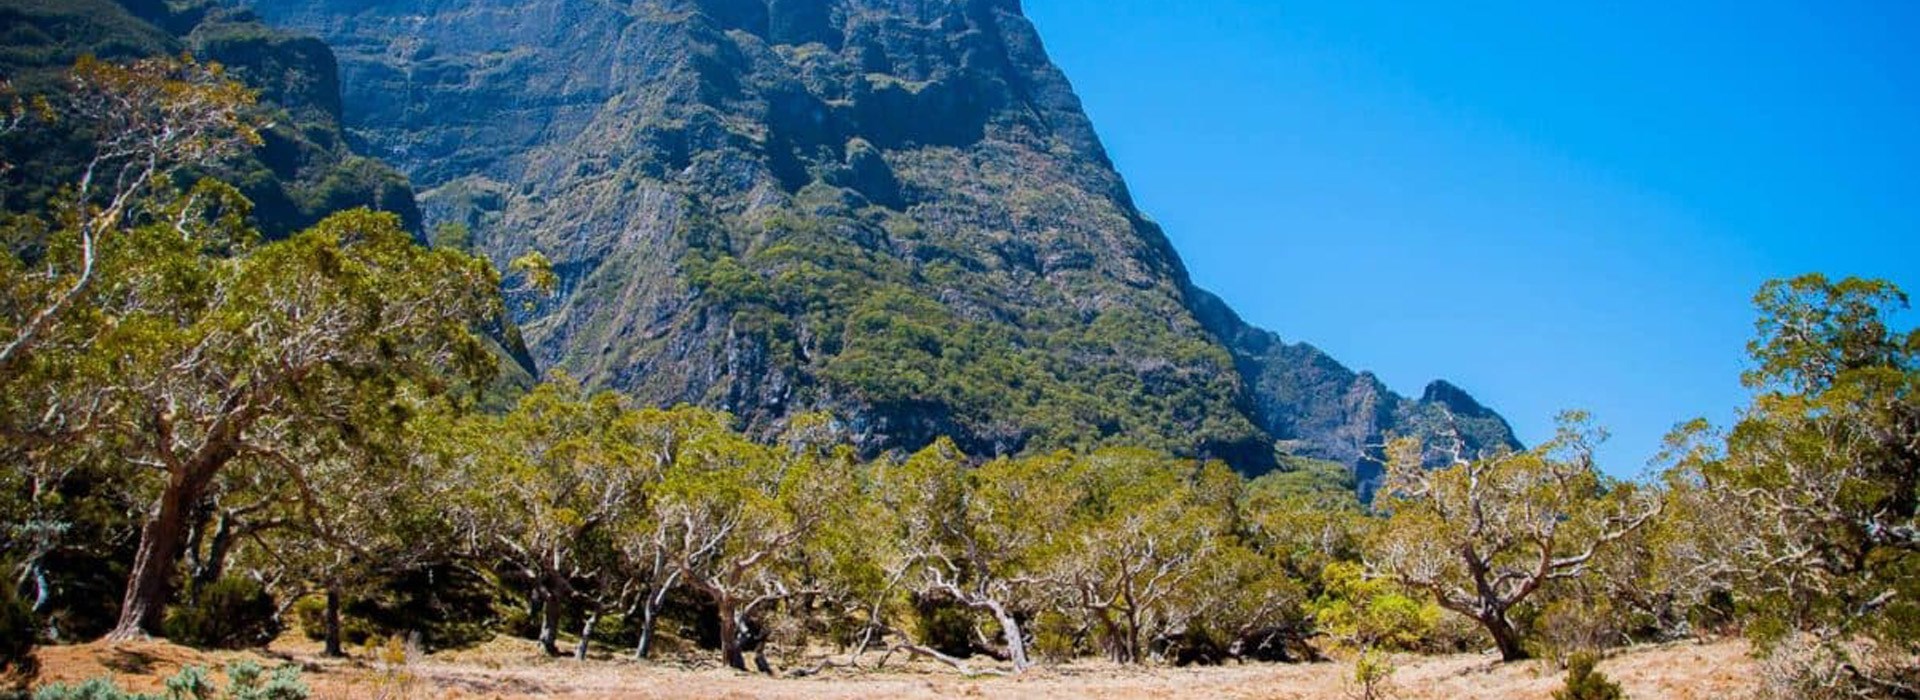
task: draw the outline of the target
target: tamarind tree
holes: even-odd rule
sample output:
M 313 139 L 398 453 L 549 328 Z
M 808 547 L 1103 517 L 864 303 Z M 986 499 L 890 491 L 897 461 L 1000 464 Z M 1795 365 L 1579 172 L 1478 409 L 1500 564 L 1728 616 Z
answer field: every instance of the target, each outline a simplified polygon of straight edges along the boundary
M 1758 334 L 1749 347 L 1755 365 L 1743 378 L 1755 396 L 1732 429 L 1721 435 L 1701 420 L 1687 426 L 1672 439 L 1689 449 L 1668 477 L 1691 487 L 1703 535 L 1691 548 L 1694 574 L 1728 584 L 1748 617 L 1748 631 L 1769 648 L 1783 642 L 1811 642 L 1818 668 L 1800 668 L 1810 685 L 1862 697 L 1920 697 L 1920 579 L 1920 329 L 1897 327 L 1898 315 L 1908 307 L 1907 294 L 1887 281 L 1809 275 L 1767 284 L 1756 297 Z
M 1412 439 L 1396 440 L 1389 448 L 1388 473 L 1379 506 L 1391 515 L 1368 549 L 1367 560 L 1373 571 L 1430 594 L 1441 606 L 1475 620 L 1488 632 L 1506 662 L 1529 656 L 1510 613 L 1547 585 L 1584 574 L 1602 549 L 1642 527 L 1660 512 L 1660 501 L 1636 485 L 1607 480 L 1593 465 L 1593 447 L 1604 435 L 1590 426 L 1584 413 L 1563 413 L 1556 437 L 1535 449 L 1468 459 L 1457 445 L 1448 448 L 1451 466 L 1430 470 L 1422 444 Z

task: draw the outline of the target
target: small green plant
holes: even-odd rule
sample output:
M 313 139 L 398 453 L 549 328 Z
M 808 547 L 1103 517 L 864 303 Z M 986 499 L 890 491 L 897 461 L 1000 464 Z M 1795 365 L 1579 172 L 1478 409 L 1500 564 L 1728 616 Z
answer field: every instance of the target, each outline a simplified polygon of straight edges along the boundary
M 165 681 L 166 697 L 170 700 L 213 700 L 216 696 L 215 687 L 208 678 L 204 669 L 197 666 L 189 666 L 182 669 L 174 676 Z
M 159 700 L 157 696 L 153 696 L 130 693 L 118 688 L 112 681 L 110 676 L 101 676 L 76 684 L 56 683 L 45 686 L 36 691 L 33 696 L 34 700 Z
M 1599 659 L 1596 655 L 1590 652 L 1575 653 L 1569 660 L 1566 686 L 1553 694 L 1554 700 L 1625 700 L 1625 694 L 1622 687 L 1594 669 Z
M 205 669 L 197 666 L 186 667 L 165 681 L 165 695 L 134 694 L 118 687 L 109 676 L 96 677 L 78 684 L 56 683 L 45 686 L 34 693 L 33 700 L 306 700 L 312 692 L 301 678 L 299 666 L 287 664 L 268 672 L 259 665 L 249 661 L 237 661 L 226 668 L 228 683 L 224 692 L 218 689 L 209 677 Z
M 303 700 L 309 696 L 310 690 L 301 678 L 299 667 L 291 664 L 279 666 L 269 673 L 263 673 L 262 668 L 250 662 L 240 662 L 228 667 L 229 687 L 228 695 L 231 700 Z
M 1391 677 L 1396 670 L 1388 654 L 1381 650 L 1369 648 L 1364 650 L 1356 659 L 1353 677 L 1354 690 L 1352 694 L 1357 700 L 1383 700 L 1391 696 L 1392 690 Z

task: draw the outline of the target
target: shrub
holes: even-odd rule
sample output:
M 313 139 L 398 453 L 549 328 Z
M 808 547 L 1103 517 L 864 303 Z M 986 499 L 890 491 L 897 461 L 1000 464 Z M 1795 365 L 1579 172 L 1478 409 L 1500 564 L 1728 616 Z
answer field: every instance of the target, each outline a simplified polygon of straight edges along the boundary
M 310 695 L 310 690 L 301 678 L 299 666 L 291 664 L 281 665 L 268 674 L 259 666 L 250 662 L 241 661 L 228 666 L 229 687 L 226 697 L 230 700 L 304 700 Z
M 462 567 L 441 565 L 415 568 L 382 576 L 357 593 L 346 597 L 342 612 L 343 633 L 351 644 L 360 644 L 369 639 L 419 634 L 426 649 L 448 649 L 474 645 L 492 639 L 496 630 L 516 628 L 515 622 L 500 624 L 503 610 L 497 609 L 496 591 L 485 578 Z M 523 619 L 519 624 L 530 630 L 538 630 L 533 620 Z
M 303 637 L 311 641 L 319 642 L 325 639 L 326 604 L 324 596 L 309 596 L 295 603 L 289 611 L 292 621 L 298 628 Z M 384 633 L 374 625 L 362 618 L 343 611 L 341 617 L 341 640 L 344 645 L 364 645 L 370 640 L 383 638 L 392 632 Z
M 1355 687 L 1354 696 L 1361 700 L 1381 700 L 1390 696 L 1395 692 L 1390 678 L 1397 670 L 1387 653 L 1374 649 L 1367 649 L 1356 658 L 1352 681 Z
M 275 619 L 276 608 L 272 598 L 259 583 L 242 577 L 226 577 L 192 591 L 186 602 L 175 606 L 169 611 L 162 628 L 166 637 L 174 642 L 197 647 L 235 649 L 263 646 L 277 635 L 280 625 Z
M 1426 632 L 1422 643 L 1417 650 L 1422 653 L 1435 654 L 1468 653 L 1485 649 L 1489 639 L 1479 623 L 1468 617 L 1451 611 L 1440 609 L 1435 618 L 1434 626 Z
M 1554 700 L 1624 700 L 1626 696 L 1622 687 L 1594 669 L 1599 659 L 1596 654 L 1589 652 L 1578 652 L 1571 657 L 1568 664 L 1568 673 L 1565 687 L 1553 694 Z
M 36 700 L 158 700 L 153 696 L 142 695 L 127 692 L 116 687 L 109 677 L 96 677 L 78 684 L 55 683 L 42 687 L 32 696 Z
M 9 677 L 21 680 L 30 679 L 37 670 L 32 652 L 37 636 L 37 626 L 29 605 L 10 591 L 0 592 L 0 677 Z
M 1531 636 L 1530 645 L 1537 656 L 1554 659 L 1567 659 L 1570 666 L 1572 658 L 1585 654 L 1597 654 L 1615 645 L 1622 637 L 1620 615 L 1610 602 L 1597 596 L 1574 596 L 1554 600 L 1545 605 L 1531 621 Z
M 1847 700 L 1912 697 L 1899 691 L 1904 688 L 1920 687 L 1920 666 L 1915 666 L 1911 653 L 1902 653 L 1902 649 L 1863 638 L 1847 640 L 1821 639 L 1808 635 L 1789 635 L 1762 648 L 1765 653 L 1760 666 L 1761 691 L 1757 697 L 1782 700 Z
M 166 692 L 164 696 L 133 693 L 120 688 L 108 677 L 96 677 L 78 684 L 56 683 L 43 687 L 34 693 L 33 700 L 161 700 L 162 696 L 168 700 L 306 700 L 310 695 L 310 688 L 301 680 L 299 667 L 292 664 L 283 665 L 268 673 L 257 664 L 247 661 L 240 661 L 227 666 L 228 685 L 223 693 L 212 682 L 203 668 L 192 666 L 186 667 L 165 682 Z
M 324 598 L 316 596 L 308 596 L 297 601 L 288 611 L 294 624 L 305 638 L 311 641 L 322 641 L 324 637 L 325 603 Z M 365 640 L 349 639 L 348 643 L 357 644 Z
M 1381 649 L 1391 651 L 1406 651 L 1420 648 L 1441 618 L 1441 610 L 1435 605 L 1418 600 L 1386 579 L 1368 578 L 1360 564 L 1336 563 L 1327 566 L 1321 574 L 1325 592 L 1311 604 L 1311 611 L 1320 629 L 1337 643 L 1355 649 Z

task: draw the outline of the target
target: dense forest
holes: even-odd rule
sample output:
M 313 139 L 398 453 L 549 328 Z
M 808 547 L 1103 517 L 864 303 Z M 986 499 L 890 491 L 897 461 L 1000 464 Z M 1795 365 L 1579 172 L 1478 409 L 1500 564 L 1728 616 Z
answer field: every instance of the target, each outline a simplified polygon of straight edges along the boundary
M 1719 634 L 1752 637 L 1776 692 L 1789 697 L 1917 697 L 1920 678 L 1920 331 L 1897 325 L 1908 298 L 1887 282 L 1803 276 L 1760 289 L 1747 406 L 1733 426 L 1684 423 L 1670 437 L 1662 471 L 1635 482 L 1607 477 L 1592 457 L 1605 432 L 1571 411 L 1553 439 L 1530 449 L 1470 449 L 1462 439 L 1403 437 L 1377 447 L 1386 481 L 1364 506 L 1344 465 L 1299 458 L 1251 480 L 1218 463 L 1120 447 L 985 457 L 942 439 L 919 451 L 864 458 L 834 415 L 798 414 L 772 440 L 749 434 L 724 411 L 648 407 L 618 393 L 589 391 L 562 374 L 501 400 L 500 356 L 484 338 L 505 312 L 499 271 L 455 246 L 426 246 L 394 215 L 344 210 L 292 235 L 262 235 L 240 190 L 219 180 L 222 165 L 262 143 L 254 95 L 215 66 L 180 57 L 118 62 L 82 58 L 52 92 L 4 92 L 4 139 L 64 138 L 86 144 L 84 166 L 41 205 L 7 212 L 0 272 L 0 481 L 0 648 L 12 679 L 29 680 L 34 645 L 155 636 L 198 647 L 248 647 L 297 629 L 336 655 L 366 641 L 410 636 L 429 649 L 451 649 L 501 635 L 524 636 L 552 656 L 617 645 L 641 661 L 663 653 L 712 653 L 732 667 L 795 676 L 901 654 L 936 659 L 962 673 L 1012 673 L 1092 655 L 1131 665 L 1356 658 L 1361 678 L 1381 673 L 1377 653 L 1495 648 L 1502 659 L 1576 660 L 1625 645 Z M 544 257 L 517 260 L 518 299 L 552 289 Z

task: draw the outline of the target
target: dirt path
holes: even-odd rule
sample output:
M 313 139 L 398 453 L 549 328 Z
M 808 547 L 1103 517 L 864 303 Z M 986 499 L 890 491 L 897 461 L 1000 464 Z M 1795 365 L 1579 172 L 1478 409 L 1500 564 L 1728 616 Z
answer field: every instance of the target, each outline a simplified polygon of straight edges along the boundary
M 304 665 L 316 699 L 371 700 L 382 698 L 757 698 L 803 700 L 854 698 L 1237 698 L 1271 700 L 1350 697 L 1349 664 L 1251 665 L 1185 669 L 1139 669 L 1092 662 L 1044 669 L 1016 678 L 964 678 L 942 666 L 893 666 L 886 672 L 830 672 L 814 678 L 775 679 L 711 667 L 647 666 L 609 658 L 580 663 L 536 657 L 524 642 L 499 642 L 475 651 L 427 657 L 390 670 L 368 660 L 339 661 L 319 659 L 315 649 L 294 645 L 262 655 L 195 651 L 161 643 L 56 647 L 41 651 L 42 682 L 79 680 L 111 671 L 121 684 L 145 691 L 159 690 L 161 680 L 188 663 L 217 668 L 236 658 L 252 658 L 269 665 L 291 660 Z M 1751 696 L 1756 669 L 1743 642 L 1726 641 L 1707 644 L 1686 643 L 1628 650 L 1604 661 L 1599 669 L 1622 684 L 1633 698 L 1715 699 Z M 1491 656 L 1398 657 L 1394 697 L 1416 700 L 1463 698 L 1546 698 L 1561 685 L 1561 674 L 1541 663 L 1501 665 Z

